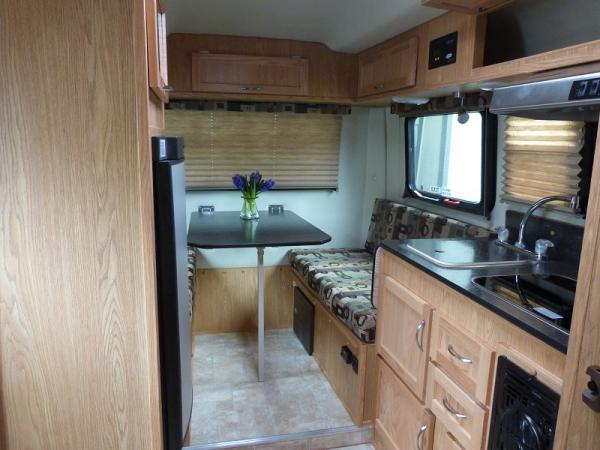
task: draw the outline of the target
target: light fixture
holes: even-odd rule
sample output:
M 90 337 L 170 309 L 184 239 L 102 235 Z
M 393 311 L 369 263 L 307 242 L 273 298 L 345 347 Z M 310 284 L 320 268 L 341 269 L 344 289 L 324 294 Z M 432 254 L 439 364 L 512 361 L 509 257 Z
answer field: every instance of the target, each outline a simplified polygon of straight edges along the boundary
M 429 102 L 430 100 L 429 98 L 419 97 L 409 97 L 393 96 L 392 99 L 393 103 L 418 105 L 423 105 Z

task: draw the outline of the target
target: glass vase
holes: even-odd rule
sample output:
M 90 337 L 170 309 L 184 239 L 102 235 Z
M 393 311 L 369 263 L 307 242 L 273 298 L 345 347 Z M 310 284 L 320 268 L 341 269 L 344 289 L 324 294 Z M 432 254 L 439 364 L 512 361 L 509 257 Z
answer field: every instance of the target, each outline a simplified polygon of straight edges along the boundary
M 243 203 L 242 208 L 240 214 L 240 218 L 244 220 L 259 220 L 259 215 L 256 203 L 256 197 L 252 198 L 247 198 L 243 197 Z

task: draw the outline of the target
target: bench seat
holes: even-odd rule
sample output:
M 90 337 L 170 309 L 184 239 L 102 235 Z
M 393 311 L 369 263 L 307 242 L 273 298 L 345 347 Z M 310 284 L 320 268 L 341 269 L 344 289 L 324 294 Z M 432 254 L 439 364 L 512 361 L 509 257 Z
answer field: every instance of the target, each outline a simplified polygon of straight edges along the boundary
M 376 309 L 372 301 L 372 282 L 374 262 L 374 255 L 381 241 L 390 239 L 427 238 L 461 238 L 468 239 L 489 237 L 492 233 L 486 229 L 388 200 L 376 199 L 373 210 L 365 248 L 327 248 L 293 249 L 288 254 L 291 267 L 326 307 L 354 333 L 363 343 L 371 343 L 375 342 L 376 318 Z
M 373 269 L 373 258 L 372 254 L 363 249 L 296 249 L 289 252 L 290 264 L 294 270 L 314 292 L 321 302 L 357 336 L 364 342 L 369 343 L 374 342 L 376 309 L 372 306 L 371 293 Z

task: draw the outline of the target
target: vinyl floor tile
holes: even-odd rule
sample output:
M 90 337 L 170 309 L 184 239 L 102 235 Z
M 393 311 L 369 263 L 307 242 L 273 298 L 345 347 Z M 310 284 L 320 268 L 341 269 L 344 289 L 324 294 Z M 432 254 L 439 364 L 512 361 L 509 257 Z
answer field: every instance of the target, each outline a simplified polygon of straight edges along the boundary
M 229 333 L 202 335 L 195 338 L 193 366 L 194 398 L 191 424 L 192 444 L 213 443 L 337 427 L 352 426 L 353 422 L 312 357 L 308 356 L 291 330 L 266 331 L 265 338 L 265 383 L 257 383 L 257 356 L 256 333 Z

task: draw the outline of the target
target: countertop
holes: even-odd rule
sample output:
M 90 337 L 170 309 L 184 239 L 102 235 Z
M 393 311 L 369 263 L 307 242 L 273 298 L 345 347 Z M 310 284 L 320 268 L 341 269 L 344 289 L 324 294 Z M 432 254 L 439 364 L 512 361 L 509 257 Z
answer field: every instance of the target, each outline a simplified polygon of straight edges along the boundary
M 553 347 L 566 354 L 568 345 L 569 333 L 562 329 L 541 320 L 536 315 L 493 294 L 472 283 L 472 278 L 480 276 L 497 276 L 540 274 L 559 274 L 573 279 L 577 279 L 577 268 L 569 264 L 550 261 L 519 267 L 463 269 L 442 268 L 407 250 L 404 246 L 414 240 L 409 239 L 402 241 L 382 241 L 381 247 L 469 298 L 484 307 L 497 314 Z M 477 261 L 477 255 L 474 251 L 462 253 L 462 260 L 467 255 L 471 255 L 473 262 Z M 445 241 L 453 241 L 448 239 L 439 239 L 437 244 L 443 246 Z M 464 240 L 466 246 L 470 240 Z

